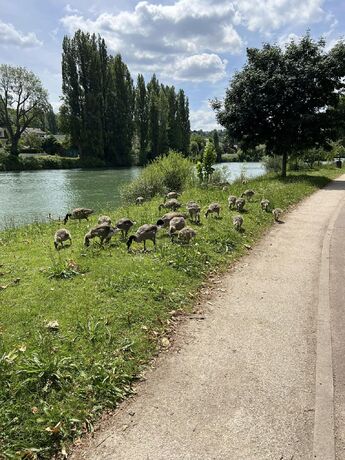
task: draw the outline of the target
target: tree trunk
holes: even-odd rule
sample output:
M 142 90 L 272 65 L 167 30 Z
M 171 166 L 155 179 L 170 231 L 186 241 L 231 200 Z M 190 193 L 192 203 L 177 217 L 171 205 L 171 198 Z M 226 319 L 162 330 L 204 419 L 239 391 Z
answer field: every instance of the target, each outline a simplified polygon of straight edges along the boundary
M 286 177 L 287 167 L 287 162 L 288 156 L 287 152 L 284 152 L 282 156 L 282 172 L 281 177 L 285 178 Z
M 13 136 L 11 140 L 11 144 L 10 153 L 12 156 L 18 157 L 19 155 L 19 147 L 18 149 L 19 137 L 17 136 Z

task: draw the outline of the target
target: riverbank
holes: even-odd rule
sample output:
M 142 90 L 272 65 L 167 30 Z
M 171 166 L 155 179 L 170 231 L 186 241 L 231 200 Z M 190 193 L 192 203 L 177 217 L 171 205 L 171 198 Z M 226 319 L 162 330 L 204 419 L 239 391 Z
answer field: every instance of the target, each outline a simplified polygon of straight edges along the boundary
M 53 247 L 53 234 L 61 223 L 36 224 L 0 233 L 2 258 L 1 280 L 0 423 L 0 451 L 9 457 L 28 448 L 38 449 L 40 458 L 49 458 L 54 450 L 62 450 L 67 443 L 93 428 L 93 423 L 104 410 L 113 406 L 131 392 L 132 382 L 159 347 L 168 344 L 165 334 L 173 310 L 190 311 L 200 285 L 212 271 L 224 269 L 253 245 L 273 222 L 272 214 L 261 211 L 260 200 L 267 197 L 274 207 L 286 209 L 341 174 L 341 170 L 325 168 L 307 174 L 292 174 L 285 180 L 269 176 L 251 180 L 245 185 L 235 182 L 227 192 L 217 189 L 189 189 L 179 198 L 184 203 L 191 199 L 197 200 L 205 210 L 210 202 L 217 201 L 222 205 L 221 219 L 202 217 L 202 225 L 196 226 L 197 238 L 191 245 L 185 247 L 170 243 L 163 229 L 158 235 L 157 250 L 143 254 L 139 245 L 133 244 L 133 253 L 127 253 L 125 243 L 116 236 L 110 247 L 103 249 L 93 242 L 87 250 L 81 244 L 88 227 L 97 221 L 97 214 L 90 223 L 70 221 L 65 226 L 72 232 L 73 245 L 56 253 Z M 247 203 L 244 217 L 244 233 L 237 233 L 232 226 L 232 218 L 236 213 L 227 209 L 228 194 L 240 195 L 248 187 L 257 191 L 252 202 Z M 114 220 L 127 215 L 138 223 L 135 228 L 146 222 L 155 222 L 160 214 L 157 209 L 160 199 L 155 199 L 141 207 L 131 206 L 118 209 L 110 215 Z

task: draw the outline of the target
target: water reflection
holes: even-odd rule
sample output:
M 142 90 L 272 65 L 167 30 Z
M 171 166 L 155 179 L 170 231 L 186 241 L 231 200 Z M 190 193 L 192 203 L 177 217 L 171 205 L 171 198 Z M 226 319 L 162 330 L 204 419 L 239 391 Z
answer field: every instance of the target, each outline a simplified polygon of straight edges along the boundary
M 120 191 L 121 187 L 132 180 L 138 175 L 140 168 L 127 168 L 129 169 L 95 170 L 55 170 L 0 173 L 0 228 L 45 220 L 50 213 L 55 218 L 64 216 L 70 210 L 76 207 L 89 207 L 99 210 L 112 210 L 121 204 Z M 227 163 L 216 167 L 225 167 L 228 176 L 228 180 L 232 181 L 239 177 L 243 170 L 248 177 L 255 177 L 264 173 L 264 166 L 260 163 Z

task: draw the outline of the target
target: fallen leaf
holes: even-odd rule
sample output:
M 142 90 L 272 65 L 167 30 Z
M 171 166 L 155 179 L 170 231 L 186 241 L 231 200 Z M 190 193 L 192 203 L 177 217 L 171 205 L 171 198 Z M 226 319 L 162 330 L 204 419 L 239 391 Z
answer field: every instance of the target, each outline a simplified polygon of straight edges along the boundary
M 61 428 L 61 422 L 62 421 L 58 422 L 55 426 L 51 428 L 52 427 L 48 427 L 44 430 L 52 434 L 56 434 L 60 432 Z
M 52 321 L 47 322 L 45 327 L 51 331 L 55 331 L 59 330 L 59 324 L 57 320 L 52 320 Z
M 163 347 L 168 347 L 170 344 L 170 342 L 168 338 L 167 337 L 163 337 L 161 340 L 161 343 Z

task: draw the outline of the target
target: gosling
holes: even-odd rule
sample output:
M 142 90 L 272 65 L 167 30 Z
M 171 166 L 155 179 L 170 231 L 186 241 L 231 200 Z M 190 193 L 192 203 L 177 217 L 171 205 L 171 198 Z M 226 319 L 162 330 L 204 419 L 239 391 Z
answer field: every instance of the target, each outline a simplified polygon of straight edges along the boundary
M 105 223 L 98 225 L 90 230 L 84 237 L 84 244 L 87 248 L 90 244 L 90 239 L 92 239 L 96 237 L 99 237 L 101 246 L 103 246 L 103 243 L 108 243 L 112 237 L 113 236 L 120 230 L 106 223 Z
M 69 218 L 72 219 L 78 219 L 80 223 L 81 219 L 85 219 L 88 220 L 88 216 L 95 212 L 94 211 L 94 210 L 86 208 L 74 208 L 71 213 L 67 213 L 64 219 L 64 224 L 66 224 Z
M 260 203 L 261 207 L 262 210 L 268 212 L 270 205 L 270 204 L 269 200 L 265 199 L 262 199 Z
M 140 196 L 138 197 L 137 197 L 135 201 L 136 205 L 142 205 L 145 200 L 144 201 L 144 197 Z
M 243 217 L 241 216 L 235 216 L 233 219 L 233 223 L 235 230 L 240 231 L 242 227 L 243 223 Z
M 282 209 L 278 208 L 276 208 L 272 210 L 272 212 L 274 219 L 276 222 L 280 222 L 280 217 L 283 212 Z
M 167 199 L 177 199 L 180 194 L 179 193 L 175 191 L 170 191 L 172 192 L 167 193 L 165 197 Z
M 237 197 L 232 195 L 231 194 L 228 198 L 228 205 L 230 210 L 235 208 L 236 204 Z
M 249 189 L 247 190 L 245 190 L 241 195 L 242 199 L 244 197 L 246 197 L 249 202 L 255 193 L 253 190 Z
M 72 243 L 72 241 L 70 232 L 66 229 L 62 228 L 64 229 L 61 229 L 57 230 L 54 236 L 54 245 L 56 250 L 58 250 L 60 244 L 62 249 L 63 245 L 64 242 L 69 240 L 71 245 Z
M 128 218 L 121 218 L 115 225 L 115 227 L 120 230 L 121 230 L 122 236 L 124 238 L 126 238 L 129 230 L 130 230 L 132 226 L 136 224 L 137 223 L 133 221 Z
M 171 220 L 172 219 L 175 217 L 181 217 L 186 218 L 185 214 L 177 212 L 169 212 L 171 213 L 166 213 L 166 214 L 162 216 L 162 218 L 157 221 L 157 225 L 160 225 L 164 227 L 168 227 Z M 162 222 L 163 222 L 163 224 L 159 224 Z
M 169 228 L 168 233 L 171 238 L 171 242 L 172 240 L 173 242 L 174 236 L 179 230 L 183 229 L 186 225 L 185 219 L 182 217 L 175 217 L 170 221 L 169 226 Z
M 185 244 L 189 244 L 191 240 L 192 239 L 196 237 L 196 233 L 195 230 L 189 227 L 185 227 L 179 231 L 178 234 L 178 238 L 181 242 Z
M 193 221 L 198 224 L 200 223 L 200 213 L 201 209 L 197 202 L 193 202 L 195 201 L 191 201 L 187 203 L 186 208 L 189 214 L 191 221 Z
M 155 248 L 156 246 L 156 235 L 161 226 L 162 224 L 163 226 L 163 221 L 157 221 L 162 223 L 158 225 L 145 224 L 138 228 L 138 229 L 135 235 L 131 235 L 128 240 L 127 243 L 127 247 L 128 251 L 129 251 L 133 241 L 139 243 L 143 242 L 144 244 L 144 251 L 146 251 L 146 241 L 149 240 L 153 242 Z
M 105 223 L 109 225 L 111 225 L 111 218 L 109 216 L 105 216 L 105 215 L 103 216 L 99 216 L 98 220 L 98 224 L 102 224 Z
M 181 207 L 181 203 L 179 203 L 177 199 L 170 199 L 163 203 L 160 204 L 158 209 L 161 210 L 162 208 L 171 209 L 174 211 Z
M 209 214 L 215 213 L 215 215 L 216 213 L 218 218 L 220 213 L 221 207 L 219 204 L 220 203 L 211 203 L 208 208 L 205 214 L 206 219 L 207 218 Z
M 243 198 L 238 198 L 235 203 L 236 210 L 239 212 L 242 212 L 244 209 L 245 203 L 245 199 Z

